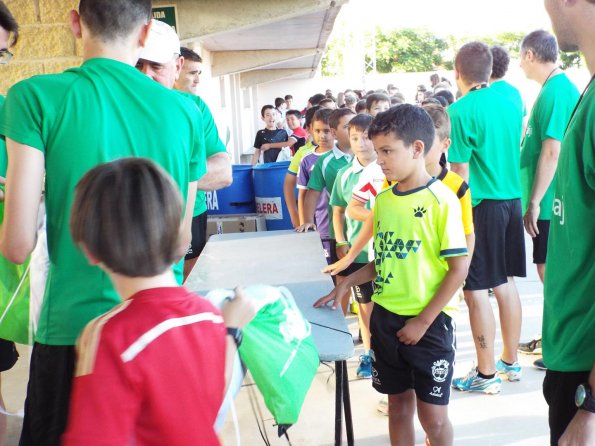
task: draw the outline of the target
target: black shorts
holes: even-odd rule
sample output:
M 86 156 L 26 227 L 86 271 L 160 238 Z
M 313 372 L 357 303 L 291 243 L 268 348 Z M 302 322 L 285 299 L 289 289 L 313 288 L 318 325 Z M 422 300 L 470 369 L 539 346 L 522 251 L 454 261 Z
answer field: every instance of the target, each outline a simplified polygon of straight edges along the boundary
M 205 212 L 194 217 L 193 217 L 191 226 L 192 236 L 192 240 L 184 260 L 190 260 L 195 258 L 199 256 L 204 248 L 206 244 L 207 240 L 207 212 Z
M 15 346 L 14 342 L 0 339 L 0 372 L 6 371 L 12 368 L 16 362 L 19 356 Z
M 35 343 L 32 350 L 27 395 L 25 402 L 25 413 L 19 446 L 52 446 L 60 444 L 60 438 L 66 427 L 68 416 L 69 402 L 73 377 L 75 360 L 75 346 L 53 346 Z
M 326 261 L 329 266 L 339 260 L 336 254 L 336 239 L 321 239 L 325 255 Z
M 513 276 L 526 277 L 524 230 L 520 198 L 511 200 L 484 200 L 478 205 L 473 208 L 473 216 L 475 231 L 475 248 L 464 287 L 465 290 L 483 290 L 494 288 L 507 282 L 507 278 Z
M 589 371 L 581 372 L 560 372 L 547 370 L 543 385 L 543 393 L 549 408 L 548 418 L 550 430 L 550 444 L 553 446 L 558 446 L 558 441 L 563 434 L 566 428 L 576 413 L 577 409 L 574 400 L 575 391 L 579 384 L 587 383 L 589 378 Z
M 536 237 L 532 238 L 533 244 L 533 264 L 545 264 L 546 260 L 547 250 L 547 246 L 549 234 L 550 224 L 550 220 L 537 220 L 537 226 L 539 233 Z
M 351 288 L 352 296 L 358 303 L 363 304 L 369 303 L 372 301 L 371 298 L 374 293 L 374 281 L 370 281 L 363 284 L 355 286 Z M 337 276 L 346 277 L 364 267 L 369 263 L 353 263 L 347 268 L 338 274 Z
M 414 388 L 417 398 L 430 404 L 445 405 L 449 404 L 450 390 L 454 370 L 455 348 L 455 324 L 449 316 L 441 312 L 417 344 L 412 346 L 400 343 L 396 334 L 412 316 L 401 316 L 390 312 L 377 303 L 372 312 L 370 325 L 371 337 L 371 348 L 373 352 L 372 371 L 373 386 L 379 392 L 385 394 L 399 394 Z

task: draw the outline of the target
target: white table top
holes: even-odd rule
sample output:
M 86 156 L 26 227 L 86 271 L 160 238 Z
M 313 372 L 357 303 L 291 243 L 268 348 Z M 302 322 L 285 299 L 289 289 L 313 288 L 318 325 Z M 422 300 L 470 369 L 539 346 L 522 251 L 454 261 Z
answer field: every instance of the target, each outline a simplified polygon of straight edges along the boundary
M 328 308 L 315 309 L 311 306 L 317 299 L 331 291 L 333 287 L 332 279 L 319 271 L 326 265 L 324 254 L 318 232 L 297 233 L 292 230 L 214 235 L 210 238 L 196 265 L 184 285 L 190 290 L 202 294 L 217 288 L 232 289 L 239 285 L 244 286 L 258 284 L 287 287 L 292 293 L 298 306 L 307 320 L 311 322 L 313 338 L 319 352 L 320 359 L 324 361 L 335 361 L 348 359 L 353 356 L 353 341 L 341 311 Z

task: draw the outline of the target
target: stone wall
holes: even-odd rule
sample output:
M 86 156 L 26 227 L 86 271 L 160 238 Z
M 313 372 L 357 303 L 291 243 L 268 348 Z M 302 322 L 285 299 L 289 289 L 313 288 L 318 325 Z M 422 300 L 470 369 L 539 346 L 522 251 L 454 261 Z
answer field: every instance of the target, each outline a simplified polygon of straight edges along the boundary
M 20 34 L 18 43 L 9 50 L 15 55 L 8 65 L 0 66 L 0 94 L 5 94 L 11 85 L 21 80 L 34 75 L 61 72 L 70 67 L 77 66 L 81 64 L 81 46 L 71 33 L 68 21 L 69 11 L 78 7 L 78 0 L 5 0 L 5 3 L 14 15 L 20 27 Z

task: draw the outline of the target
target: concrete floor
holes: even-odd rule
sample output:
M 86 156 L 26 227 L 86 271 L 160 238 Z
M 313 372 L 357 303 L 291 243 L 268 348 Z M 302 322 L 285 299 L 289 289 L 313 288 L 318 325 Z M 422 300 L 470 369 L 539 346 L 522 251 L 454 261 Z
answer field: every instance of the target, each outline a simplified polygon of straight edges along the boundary
M 455 433 L 456 446 L 494 445 L 535 446 L 548 444 L 547 408 L 540 389 L 545 372 L 530 367 L 536 357 L 519 355 L 520 363 L 525 366 L 521 382 L 511 383 L 504 381 L 501 394 L 493 396 L 470 394 L 453 391 L 449 410 Z M 333 364 L 321 364 L 305 402 L 298 423 L 289 430 L 289 438 L 292 445 L 324 446 L 334 444 L 334 391 L 335 387 Z M 376 411 L 379 395 L 372 389 L 370 380 L 358 380 L 355 376 L 357 357 L 362 351 L 361 345 L 356 347 L 356 356 L 348 362 L 355 437 L 355 444 L 359 446 L 380 446 L 389 444 L 388 437 L 387 418 Z M 19 346 L 21 357 L 15 367 L 2 375 L 2 390 L 8 411 L 18 415 L 8 417 L 7 446 L 17 446 L 22 418 L 17 413 L 22 410 L 27 380 L 29 347 Z M 245 384 L 237 397 L 235 405 L 238 420 L 240 443 L 236 439 L 236 431 L 230 416 L 226 422 L 221 433 L 223 446 L 264 444 L 258 429 L 255 415 L 250 402 L 250 386 Z M 528 265 L 528 277 L 517 281 L 523 307 L 522 341 L 541 331 L 542 297 L 542 288 L 533 265 Z M 466 307 L 463 302 L 460 313 L 456 317 L 458 346 L 455 376 L 463 375 L 471 368 L 475 356 Z M 273 420 L 258 393 L 254 392 L 255 398 L 262 413 L 263 424 L 271 445 L 287 445 L 287 440 L 277 438 Z M 416 421 L 416 444 L 424 445 L 424 432 Z M 355 316 L 349 316 L 349 325 L 353 334 L 357 334 L 357 321 Z M 498 330 L 496 352 L 502 347 Z M 493 304 L 497 318 L 497 307 L 493 298 Z

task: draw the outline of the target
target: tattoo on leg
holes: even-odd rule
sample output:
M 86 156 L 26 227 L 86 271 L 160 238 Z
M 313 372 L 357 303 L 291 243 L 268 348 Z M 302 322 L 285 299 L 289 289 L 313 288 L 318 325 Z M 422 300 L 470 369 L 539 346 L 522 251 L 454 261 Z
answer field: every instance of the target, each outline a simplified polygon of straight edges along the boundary
M 480 348 L 485 349 L 487 349 L 487 344 L 484 335 L 480 335 L 479 337 L 478 335 L 478 339 L 480 346 Z

